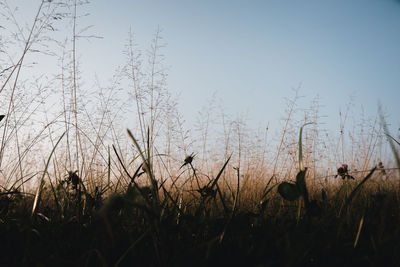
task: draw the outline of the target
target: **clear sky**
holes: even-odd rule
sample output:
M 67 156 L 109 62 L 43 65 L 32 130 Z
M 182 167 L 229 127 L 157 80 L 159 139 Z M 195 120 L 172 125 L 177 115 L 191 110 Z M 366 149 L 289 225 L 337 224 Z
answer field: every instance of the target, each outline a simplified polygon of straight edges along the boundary
M 162 35 L 167 45 L 163 50 L 168 67 L 168 88 L 174 94 L 180 94 L 180 108 L 187 121 L 194 120 L 197 113 L 216 92 L 217 98 L 222 99 L 228 113 L 232 115 L 246 114 L 251 126 L 271 124 L 275 125 L 284 114 L 284 97 L 293 97 L 293 89 L 301 84 L 300 95 L 305 96 L 300 104 L 307 108 L 314 97 L 319 96 L 323 121 L 331 130 L 339 127 L 339 109 L 344 110 L 353 96 L 352 106 L 357 114 L 363 107 L 367 115 L 376 115 L 378 100 L 384 107 L 395 130 L 400 124 L 400 0 L 338 0 L 332 1 L 310 0 L 297 1 L 271 0 L 251 0 L 247 1 L 225 0 L 196 1 L 180 0 L 161 1 L 149 0 L 94 0 L 84 8 L 91 15 L 80 21 L 81 25 L 94 25 L 90 32 L 105 37 L 99 40 L 81 41 L 78 45 L 78 51 L 81 55 L 85 77 L 91 82 L 95 73 L 104 81 L 111 77 L 114 68 L 124 63 L 123 51 L 130 27 L 134 33 L 136 41 L 144 51 L 149 45 L 151 38 L 158 26 L 163 29 Z M 27 7 L 39 1 L 26 0 Z

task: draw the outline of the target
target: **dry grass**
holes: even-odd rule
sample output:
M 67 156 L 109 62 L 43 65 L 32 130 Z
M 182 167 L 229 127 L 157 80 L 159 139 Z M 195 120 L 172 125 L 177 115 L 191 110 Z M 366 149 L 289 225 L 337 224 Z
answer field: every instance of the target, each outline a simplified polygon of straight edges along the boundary
M 0 212 L 1 266 L 53 266 L 57 265 L 98 266 L 189 266 L 233 265 L 248 266 L 350 266 L 359 265 L 372 266 L 393 265 L 400 261 L 400 234 L 398 141 L 388 131 L 383 115 L 354 122 L 355 128 L 347 121 L 354 116 L 350 112 L 341 113 L 339 135 L 332 134 L 321 127 L 318 100 L 313 100 L 307 110 L 300 107 L 300 87 L 288 101 L 281 130 L 275 134 L 269 129 L 253 130 L 246 126 L 246 118 L 232 119 L 212 103 L 200 113 L 197 129 L 187 130 L 177 102 L 167 90 L 161 31 L 157 30 L 147 55 L 139 50 L 131 33 L 125 50 L 126 64 L 116 71 L 108 86 L 97 81 L 91 90 L 84 90 L 77 47 L 80 8 L 84 8 L 84 1 L 42 1 L 30 27 L 18 21 L 18 14 L 6 0 L 0 0 L 2 14 L 13 22 L 8 35 L 2 36 L 0 43 L 4 47 L 23 47 L 21 51 L 9 51 L 9 57 L 0 57 L 0 92 L 4 115 L 0 125 L 2 132 L 0 152 Z M 36 75 L 28 71 L 34 56 L 32 51 L 56 60 L 58 68 L 52 75 Z M 349 165 L 349 173 L 355 180 L 337 178 L 337 168 L 344 163 Z M 127 135 L 122 126 L 128 119 L 138 128 Z M 52 29 L 69 28 L 73 36 L 57 36 Z M 298 131 L 310 122 L 300 138 Z M 283 193 L 287 188 L 294 195 L 289 197 Z M 56 105 L 50 105 L 54 99 L 58 101 Z M 34 95 L 31 88 L 38 89 Z

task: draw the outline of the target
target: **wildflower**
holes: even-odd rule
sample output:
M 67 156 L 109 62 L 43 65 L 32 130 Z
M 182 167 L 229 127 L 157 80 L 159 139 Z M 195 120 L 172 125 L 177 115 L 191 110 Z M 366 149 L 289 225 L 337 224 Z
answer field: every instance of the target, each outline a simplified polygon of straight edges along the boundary
M 342 166 L 337 169 L 337 175 L 335 175 L 335 177 L 336 179 L 338 175 L 339 176 L 343 179 L 347 178 L 350 179 L 354 179 L 354 177 L 350 175 L 349 176 L 348 170 L 349 172 L 348 167 L 348 165 L 346 164 L 342 164 Z
M 342 176 L 342 177 L 348 173 L 348 165 L 346 164 L 342 164 L 342 166 L 338 168 L 338 175 Z

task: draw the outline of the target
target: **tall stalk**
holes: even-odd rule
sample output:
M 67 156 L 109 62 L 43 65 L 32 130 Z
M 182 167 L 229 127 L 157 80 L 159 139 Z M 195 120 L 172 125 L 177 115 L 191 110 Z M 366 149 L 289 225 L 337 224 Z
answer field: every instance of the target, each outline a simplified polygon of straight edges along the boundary
M 72 50 L 72 54 L 73 60 L 72 58 L 73 70 L 73 86 L 72 90 L 73 104 L 73 109 L 75 124 L 75 149 L 76 149 L 75 153 L 76 159 L 75 158 L 76 163 L 76 167 L 79 171 L 79 141 L 78 120 L 78 115 L 77 94 L 77 81 L 76 53 L 76 31 L 77 9 L 77 0 L 74 0 L 73 13 L 73 27 L 72 46 L 73 46 Z
M 1 169 L 4 154 L 4 150 L 6 142 L 6 138 L 8 127 L 8 121 L 11 113 L 11 109 L 13 105 L 14 97 L 21 70 L 25 56 L 28 52 L 32 44 L 32 39 L 36 26 L 39 21 L 39 17 L 44 3 L 44 1 L 42 1 L 39 7 L 35 17 L 27 39 L 21 56 L 18 62 L 14 67 L 11 73 L 4 84 L 2 86 L 0 90 L 0 94 L 3 91 L 6 85 L 11 78 L 15 71 L 16 71 L 15 77 L 12 88 L 6 118 L 4 125 L 0 150 L 0 167 Z

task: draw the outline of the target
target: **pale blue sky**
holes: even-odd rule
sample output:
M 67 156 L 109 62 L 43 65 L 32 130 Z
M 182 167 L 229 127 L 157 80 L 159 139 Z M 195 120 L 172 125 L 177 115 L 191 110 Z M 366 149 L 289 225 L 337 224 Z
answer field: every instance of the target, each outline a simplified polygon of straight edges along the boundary
M 339 109 L 344 110 L 350 96 L 354 97 L 354 112 L 359 113 L 362 105 L 368 115 L 376 115 L 378 99 L 382 103 L 395 130 L 399 127 L 400 100 L 400 0 L 337 0 L 333 1 L 309 0 L 300 1 L 266 0 L 237 1 L 231 0 L 195 1 L 173 0 L 169 1 L 141 0 L 94 0 L 84 8 L 91 15 L 80 21 L 81 25 L 94 25 L 90 32 L 105 37 L 101 40 L 79 41 L 78 52 L 82 55 L 83 71 L 87 80 L 92 82 L 95 72 L 104 81 L 111 77 L 114 68 L 124 63 L 123 51 L 130 27 L 135 34 L 136 41 L 144 51 L 149 45 L 151 38 L 159 25 L 163 30 L 162 35 L 167 45 L 163 50 L 168 67 L 168 88 L 174 94 L 180 94 L 180 108 L 187 121 L 194 120 L 198 111 L 215 92 L 231 115 L 246 114 L 252 127 L 264 126 L 269 122 L 275 126 L 284 113 L 284 97 L 293 97 L 292 89 L 302 84 L 300 94 L 306 97 L 299 103 L 307 108 L 312 99 L 318 95 L 322 106 L 320 116 L 328 116 L 321 121 L 330 129 L 339 128 Z M 29 0 L 29 5 L 36 1 Z

